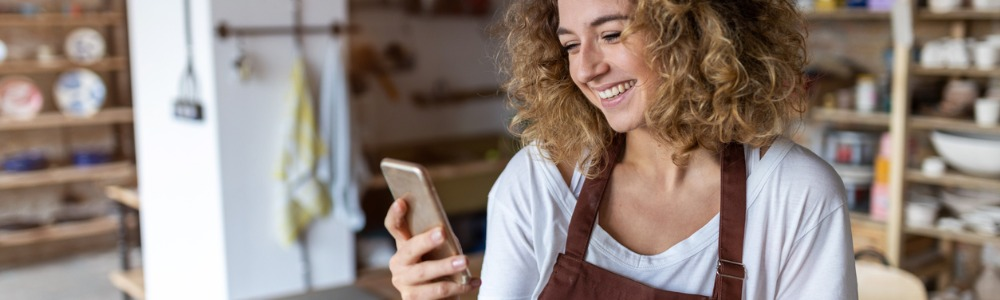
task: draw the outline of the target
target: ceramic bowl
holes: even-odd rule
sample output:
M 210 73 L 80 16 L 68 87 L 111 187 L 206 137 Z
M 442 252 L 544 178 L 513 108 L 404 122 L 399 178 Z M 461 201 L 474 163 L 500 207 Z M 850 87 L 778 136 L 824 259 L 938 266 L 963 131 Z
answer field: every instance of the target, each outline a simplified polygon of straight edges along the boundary
M 952 133 L 941 131 L 932 131 L 930 138 L 933 146 L 948 165 L 962 172 L 977 176 L 990 177 L 1000 177 L 1000 136 L 991 135 L 960 133 Z

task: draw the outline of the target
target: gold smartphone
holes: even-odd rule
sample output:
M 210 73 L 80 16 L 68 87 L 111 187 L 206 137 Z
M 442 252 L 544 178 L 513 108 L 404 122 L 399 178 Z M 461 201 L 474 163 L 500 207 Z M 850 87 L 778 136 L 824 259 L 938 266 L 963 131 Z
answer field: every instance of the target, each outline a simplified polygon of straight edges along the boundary
M 419 164 L 388 158 L 381 160 L 381 169 L 394 199 L 405 198 L 408 205 L 406 221 L 410 231 L 413 236 L 426 232 L 436 227 L 442 227 L 445 241 L 439 246 L 423 256 L 422 261 L 436 260 L 462 254 L 462 249 L 450 225 L 435 189 L 425 168 Z M 471 272 L 467 269 L 463 272 L 454 275 L 449 279 L 461 284 L 467 284 L 472 278 Z

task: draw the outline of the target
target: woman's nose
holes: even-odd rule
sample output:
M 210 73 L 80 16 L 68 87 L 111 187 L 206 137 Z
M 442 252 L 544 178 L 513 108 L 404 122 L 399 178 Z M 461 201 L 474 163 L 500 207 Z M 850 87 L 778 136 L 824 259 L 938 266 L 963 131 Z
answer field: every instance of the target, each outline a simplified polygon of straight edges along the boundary
M 581 82 L 588 82 L 605 73 L 608 71 L 609 67 L 604 58 L 603 52 L 601 50 L 597 45 L 589 44 L 580 45 L 580 51 L 577 59 L 578 63 L 578 66 L 575 71 L 577 80 Z

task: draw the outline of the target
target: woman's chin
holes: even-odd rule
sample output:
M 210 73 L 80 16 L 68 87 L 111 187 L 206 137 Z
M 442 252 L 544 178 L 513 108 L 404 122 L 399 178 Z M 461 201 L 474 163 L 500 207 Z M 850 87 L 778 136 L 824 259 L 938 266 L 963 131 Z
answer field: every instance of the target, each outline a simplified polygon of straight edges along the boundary
M 633 131 L 642 127 L 642 122 L 637 122 L 630 120 L 609 120 L 609 124 L 613 131 L 620 133 L 627 133 Z

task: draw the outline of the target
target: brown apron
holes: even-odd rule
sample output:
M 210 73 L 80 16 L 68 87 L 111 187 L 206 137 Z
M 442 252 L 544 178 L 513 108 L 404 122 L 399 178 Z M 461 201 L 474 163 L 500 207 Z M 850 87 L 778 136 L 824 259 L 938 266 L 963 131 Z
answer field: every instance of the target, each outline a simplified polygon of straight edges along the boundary
M 595 178 L 586 180 L 570 221 L 565 253 L 559 255 L 548 282 L 538 299 L 672 299 L 676 300 L 701 299 L 742 299 L 742 293 L 745 269 L 742 263 L 746 202 L 746 165 L 743 145 L 736 143 L 726 144 L 720 152 L 721 171 L 721 191 L 719 259 L 714 291 L 712 297 L 659 290 L 591 264 L 584 260 L 600 205 L 613 168 L 624 145 L 624 137 L 616 137 L 603 161 L 603 171 Z

